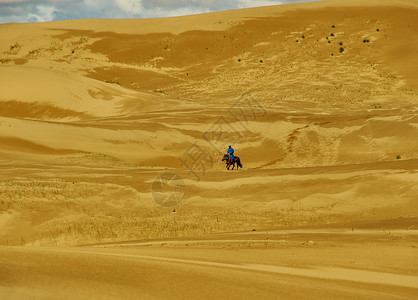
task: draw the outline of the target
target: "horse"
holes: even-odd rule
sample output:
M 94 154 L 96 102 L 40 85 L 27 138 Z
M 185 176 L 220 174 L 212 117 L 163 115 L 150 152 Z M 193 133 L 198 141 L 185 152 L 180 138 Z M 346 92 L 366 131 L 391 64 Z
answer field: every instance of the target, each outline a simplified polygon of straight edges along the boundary
M 239 167 L 243 168 L 243 167 L 240 161 L 240 158 L 236 156 L 235 155 L 233 161 L 228 154 L 225 154 L 222 159 L 222 161 L 226 161 L 226 167 L 229 171 L 229 169 L 232 164 L 232 170 L 233 170 L 235 166 L 235 162 L 237 165 L 237 169 L 238 171 Z

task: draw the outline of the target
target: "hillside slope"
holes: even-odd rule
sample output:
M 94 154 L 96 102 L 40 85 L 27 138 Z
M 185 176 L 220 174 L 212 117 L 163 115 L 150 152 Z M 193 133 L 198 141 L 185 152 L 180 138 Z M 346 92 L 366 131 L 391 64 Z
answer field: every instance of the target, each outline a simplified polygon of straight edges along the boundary
M 0 224 L 4 230 L 0 238 L 1 243 L 79 244 L 89 242 L 150 238 L 292 226 L 390 219 L 399 217 L 412 218 L 417 214 L 418 134 L 418 71 L 418 6 L 416 1 L 329 1 L 248 9 L 172 18 L 141 20 L 79 20 L 31 24 L 0 24 L 0 192 Z M 167 170 L 184 178 L 186 192 L 174 217 L 171 210 L 161 210 L 152 192 L 154 182 Z M 227 171 L 221 157 L 231 143 L 245 166 L 238 171 Z

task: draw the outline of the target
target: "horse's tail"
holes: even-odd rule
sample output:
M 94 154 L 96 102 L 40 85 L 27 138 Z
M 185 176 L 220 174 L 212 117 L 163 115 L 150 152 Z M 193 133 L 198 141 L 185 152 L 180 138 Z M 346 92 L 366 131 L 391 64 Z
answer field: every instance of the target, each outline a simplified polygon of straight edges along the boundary
M 240 159 L 238 156 L 237 159 L 238 157 L 237 161 L 237 165 L 242 168 L 243 168 L 242 163 L 241 165 Z

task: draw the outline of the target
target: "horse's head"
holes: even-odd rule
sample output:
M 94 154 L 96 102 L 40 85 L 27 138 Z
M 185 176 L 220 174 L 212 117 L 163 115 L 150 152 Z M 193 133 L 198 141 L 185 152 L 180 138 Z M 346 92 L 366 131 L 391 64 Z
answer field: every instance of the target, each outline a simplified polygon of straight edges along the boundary
M 226 154 L 225 154 L 222 159 L 222 161 L 228 161 L 229 159 L 228 155 Z

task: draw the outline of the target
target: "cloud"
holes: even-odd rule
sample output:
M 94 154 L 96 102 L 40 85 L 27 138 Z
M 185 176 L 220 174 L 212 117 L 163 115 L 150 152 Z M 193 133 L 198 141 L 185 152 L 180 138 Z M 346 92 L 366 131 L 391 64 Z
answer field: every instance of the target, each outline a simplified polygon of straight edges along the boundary
M 130 15 L 141 15 L 141 13 L 143 10 L 142 1 L 140 0 L 116 0 L 116 3 L 119 8 L 127 14 Z
M 37 12 L 35 13 L 29 13 L 27 17 L 30 23 L 31 22 L 45 22 L 54 20 L 54 17 L 56 10 L 54 7 L 45 5 L 38 5 L 37 7 L 36 5 Z
M 0 23 L 15 22 L 40 22 L 58 20 L 96 18 L 141 18 L 164 17 L 210 12 L 242 8 L 298 2 L 303 2 L 303 0 L 231 0 L 227 1 L 223 0 L 122 0 L 54 0 L 0 0 Z
M 290 2 L 288 1 L 283 1 L 265 0 L 238 0 L 237 3 L 239 7 L 240 8 L 244 8 L 260 6 L 265 6 L 274 5 L 283 4 L 286 2 Z

